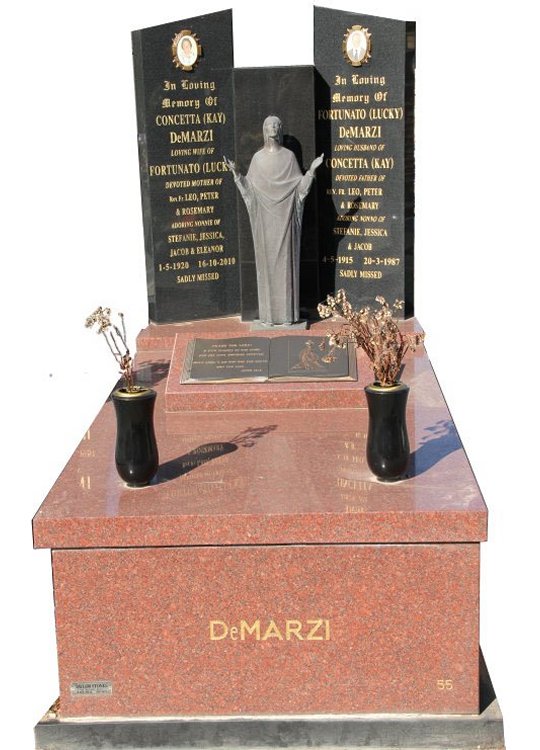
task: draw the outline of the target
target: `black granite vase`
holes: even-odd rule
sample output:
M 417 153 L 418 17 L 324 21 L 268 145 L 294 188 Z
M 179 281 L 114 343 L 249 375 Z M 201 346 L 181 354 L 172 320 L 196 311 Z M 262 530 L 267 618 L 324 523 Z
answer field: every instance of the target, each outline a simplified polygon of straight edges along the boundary
M 148 387 L 132 392 L 120 388 L 112 393 L 112 398 L 116 412 L 117 430 L 115 453 L 116 466 L 119 474 L 129 487 L 141 487 L 147 485 L 155 475 L 159 465 L 158 452 L 153 423 L 153 416 L 156 392 Z
M 368 465 L 371 471 L 382 481 L 395 481 L 403 477 L 407 468 L 410 452 L 406 423 L 406 407 L 409 390 L 408 386 L 399 382 L 395 385 L 385 387 L 375 384 L 365 386 L 369 415 L 369 423 L 366 452 Z

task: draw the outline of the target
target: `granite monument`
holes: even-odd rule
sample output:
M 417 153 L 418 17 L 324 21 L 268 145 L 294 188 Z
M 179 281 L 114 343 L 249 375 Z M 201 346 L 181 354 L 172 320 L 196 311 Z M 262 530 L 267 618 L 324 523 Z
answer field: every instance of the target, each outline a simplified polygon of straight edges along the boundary
M 480 544 L 487 539 L 487 509 L 425 350 L 404 365 L 416 395 L 410 402 L 412 459 L 410 481 L 389 486 L 375 480 L 364 459 L 368 422 L 362 365 L 355 383 L 344 374 L 328 388 L 316 342 L 325 325 L 316 321 L 308 334 L 275 328 L 297 318 L 294 263 L 303 209 L 305 235 L 316 237 L 308 257 L 319 299 L 343 286 L 355 307 L 377 295 L 404 298 L 412 315 L 412 221 L 414 24 L 315 7 L 315 67 L 233 70 L 230 10 L 133 32 L 150 319 L 189 324 L 149 326 L 137 338 L 138 368 L 159 394 L 155 419 L 162 460 L 155 482 L 135 492 L 114 480 L 114 407 L 106 402 L 33 520 L 34 546 L 52 549 L 60 697 L 36 728 L 36 749 L 67 750 L 85 746 L 198 748 L 235 747 L 343 748 L 504 749 L 502 718 L 482 662 L 479 644 Z M 261 312 L 271 328 L 255 338 L 235 315 L 255 317 L 257 276 L 273 275 L 244 249 L 251 228 L 261 250 L 271 221 L 258 210 L 271 211 L 275 199 L 281 227 L 273 253 L 286 253 L 277 277 L 279 293 L 265 280 L 280 309 Z M 275 117 L 267 126 L 268 145 L 253 160 L 264 116 L 278 110 L 289 131 L 281 144 Z M 266 163 L 277 156 L 277 184 L 263 189 Z M 222 154 L 238 158 L 237 190 Z M 286 365 L 274 378 L 272 347 Z M 180 383 L 190 356 L 192 384 Z M 310 192 L 319 154 L 325 154 Z M 211 382 L 219 369 L 227 382 Z

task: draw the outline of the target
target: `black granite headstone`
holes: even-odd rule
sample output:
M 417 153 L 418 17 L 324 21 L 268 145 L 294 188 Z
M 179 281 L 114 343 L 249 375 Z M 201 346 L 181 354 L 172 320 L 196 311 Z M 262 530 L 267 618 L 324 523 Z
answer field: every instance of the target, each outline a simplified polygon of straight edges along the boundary
M 294 152 L 304 172 L 318 153 L 326 154 L 304 209 L 300 275 L 301 318 L 316 317 L 316 305 L 329 293 L 343 287 L 354 306 L 372 304 L 376 295 L 405 300 L 405 317 L 413 315 L 414 152 L 414 75 L 415 29 L 412 23 L 315 7 L 315 66 L 232 69 L 232 11 L 224 11 L 133 32 L 133 37 L 143 210 L 150 319 L 156 322 L 176 322 L 242 313 L 245 321 L 258 317 L 256 271 L 248 214 L 222 158 L 224 154 L 236 161 L 241 172 L 246 173 L 253 155 L 263 145 L 262 124 L 268 114 L 278 114 L 284 126 L 284 145 Z
M 317 152 L 325 151 L 326 159 L 318 174 L 320 276 L 322 296 L 343 287 L 354 306 L 372 305 L 375 295 L 382 295 L 391 302 L 397 298 L 405 301 L 405 317 L 413 315 L 414 156 L 414 75 L 415 27 L 412 23 L 315 7 L 315 41 Z
M 229 315 L 239 312 L 239 266 L 236 236 L 236 190 L 223 162 L 223 154 L 234 152 L 232 12 L 228 10 L 133 32 L 132 37 L 134 60 L 141 182 L 149 307 L 150 319 L 155 322 L 175 322 Z
M 295 67 L 241 68 L 234 71 L 236 143 L 233 157 L 243 175 L 247 172 L 254 153 L 263 147 L 262 125 L 267 115 L 277 115 L 283 123 L 283 145 L 295 153 L 301 170 L 304 174 L 317 154 L 315 149 L 314 94 L 314 70 L 312 66 L 293 66 Z M 318 240 L 315 185 L 305 202 L 303 221 L 300 267 L 300 298 L 301 318 L 311 317 L 320 298 L 318 284 Z M 238 200 L 238 238 L 240 251 L 242 302 L 242 319 L 253 320 L 258 314 L 257 288 L 254 249 L 248 215 L 243 200 Z

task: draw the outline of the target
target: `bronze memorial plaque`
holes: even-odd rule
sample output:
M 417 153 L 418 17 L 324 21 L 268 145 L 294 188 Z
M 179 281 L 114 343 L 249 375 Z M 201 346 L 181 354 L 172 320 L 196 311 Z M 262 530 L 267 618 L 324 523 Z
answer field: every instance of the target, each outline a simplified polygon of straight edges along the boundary
M 209 382 L 264 382 L 272 380 L 292 381 L 333 380 L 357 380 L 355 350 L 351 345 L 343 349 L 327 346 L 325 336 L 285 336 L 275 338 L 261 337 L 239 337 L 224 339 L 194 339 L 189 345 L 181 380 L 183 384 Z

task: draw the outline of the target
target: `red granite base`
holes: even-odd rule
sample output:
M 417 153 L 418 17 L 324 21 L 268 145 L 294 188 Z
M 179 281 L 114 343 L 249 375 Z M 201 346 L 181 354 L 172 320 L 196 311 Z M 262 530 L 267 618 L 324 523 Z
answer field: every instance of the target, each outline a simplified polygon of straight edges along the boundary
M 487 510 L 425 351 L 419 350 L 407 360 L 402 379 L 411 387 L 407 416 L 412 455 L 406 480 L 389 484 L 378 482 L 366 465 L 367 408 L 323 408 L 339 385 L 324 385 L 319 407 L 296 409 L 219 412 L 195 408 L 191 411 L 166 411 L 165 385 L 175 336 L 216 335 L 216 322 L 149 328 L 139 337 L 138 380 L 157 389 L 155 424 L 160 456 L 159 474 L 147 488 L 128 489 L 117 475 L 114 462 L 115 424 L 113 405 L 107 401 L 34 518 L 34 546 L 52 548 L 61 693 L 60 720 L 81 717 L 243 716 L 381 714 L 474 714 L 478 713 L 478 605 L 479 543 L 486 538 Z M 221 333 L 230 333 L 232 321 L 221 321 Z M 368 380 L 365 368 L 355 391 Z
M 97 716 L 238 715 L 386 713 L 479 713 L 478 589 L 479 544 L 346 545 L 302 545 L 55 550 L 53 556 L 62 718 Z

